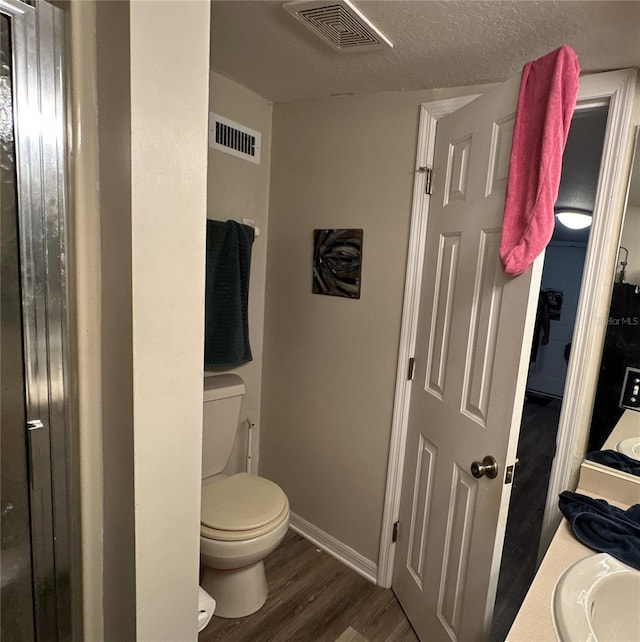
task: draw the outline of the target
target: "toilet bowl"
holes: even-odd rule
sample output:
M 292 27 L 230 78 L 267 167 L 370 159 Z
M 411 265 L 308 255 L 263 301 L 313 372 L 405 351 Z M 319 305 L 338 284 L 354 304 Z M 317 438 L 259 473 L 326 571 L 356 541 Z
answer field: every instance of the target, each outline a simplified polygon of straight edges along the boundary
M 244 617 L 260 609 L 266 600 L 268 591 L 263 561 L 280 543 L 287 532 L 289 521 L 289 502 L 284 492 L 274 483 L 266 479 L 246 473 L 226 476 L 223 472 L 234 444 L 240 417 L 241 400 L 246 390 L 241 377 L 231 374 L 206 377 L 204 388 L 202 484 L 200 547 L 202 574 L 200 585 L 216 602 L 215 616 L 230 618 Z
M 287 532 L 289 521 L 289 504 L 286 496 L 277 485 L 265 479 L 244 473 L 227 477 L 220 477 L 205 481 L 202 491 L 200 549 L 203 572 L 200 586 L 216 600 L 216 616 L 231 618 L 244 617 L 260 609 L 266 600 L 268 590 L 263 561 L 280 543 Z

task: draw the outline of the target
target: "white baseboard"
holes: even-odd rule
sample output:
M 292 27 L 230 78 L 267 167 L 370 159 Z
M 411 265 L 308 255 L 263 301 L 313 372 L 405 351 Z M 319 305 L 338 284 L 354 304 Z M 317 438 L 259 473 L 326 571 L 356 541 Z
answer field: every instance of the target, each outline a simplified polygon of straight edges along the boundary
M 294 513 L 290 513 L 290 527 L 297 533 L 369 581 L 375 584 L 377 583 L 377 564 L 362 555 L 353 549 Z

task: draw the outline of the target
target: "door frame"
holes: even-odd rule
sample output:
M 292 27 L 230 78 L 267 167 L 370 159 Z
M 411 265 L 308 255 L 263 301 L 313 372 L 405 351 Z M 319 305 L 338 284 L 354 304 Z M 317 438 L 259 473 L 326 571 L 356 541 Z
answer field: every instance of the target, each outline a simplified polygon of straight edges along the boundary
M 578 96 L 581 109 L 608 102 L 609 110 L 591 232 L 586 256 L 573 340 L 573 349 L 568 369 L 563 406 L 559 421 L 557 449 L 552 468 L 543 524 L 541 542 L 548 545 L 561 519 L 556 500 L 557 494 L 569 486 L 577 457 L 582 460 L 584 456 L 601 352 L 607 326 L 600 320 L 606 318 L 611 292 L 616 255 L 610 236 L 619 239 L 622 229 L 624 198 L 621 187 L 630 167 L 632 136 L 631 120 L 636 79 L 635 68 L 581 77 Z M 392 584 L 395 555 L 394 524 L 398 521 L 410 401 L 411 386 L 407 374 L 410 360 L 414 354 L 430 198 L 426 193 L 427 181 L 425 169 L 432 166 L 438 120 L 478 98 L 477 94 L 421 104 L 420 117 L 402 319 L 388 464 L 378 564 L 377 585 L 389 588 Z

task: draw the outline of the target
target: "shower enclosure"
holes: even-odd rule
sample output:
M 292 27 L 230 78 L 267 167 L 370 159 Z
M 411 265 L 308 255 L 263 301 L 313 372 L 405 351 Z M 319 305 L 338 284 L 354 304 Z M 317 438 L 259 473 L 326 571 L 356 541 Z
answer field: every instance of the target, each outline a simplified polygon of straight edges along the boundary
M 72 575 L 72 540 L 76 530 L 71 503 L 73 438 L 69 400 L 69 352 L 65 199 L 65 135 L 63 83 L 63 12 L 42 1 L 0 0 L 0 198 L 1 220 L 0 330 L 1 550 L 1 639 L 21 641 L 70 639 L 76 583 Z

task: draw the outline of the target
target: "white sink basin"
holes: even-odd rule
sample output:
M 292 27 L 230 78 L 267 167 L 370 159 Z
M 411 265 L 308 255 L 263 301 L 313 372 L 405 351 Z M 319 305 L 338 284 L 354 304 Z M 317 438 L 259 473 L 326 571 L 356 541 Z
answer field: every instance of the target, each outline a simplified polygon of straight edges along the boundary
M 561 642 L 634 642 L 640 640 L 640 572 L 624 564 L 607 554 L 601 553 L 584 558 L 565 571 L 556 584 L 553 600 L 553 616 L 555 628 Z
M 628 438 L 619 442 L 616 447 L 617 451 L 634 459 L 640 460 L 640 435 L 635 437 Z

